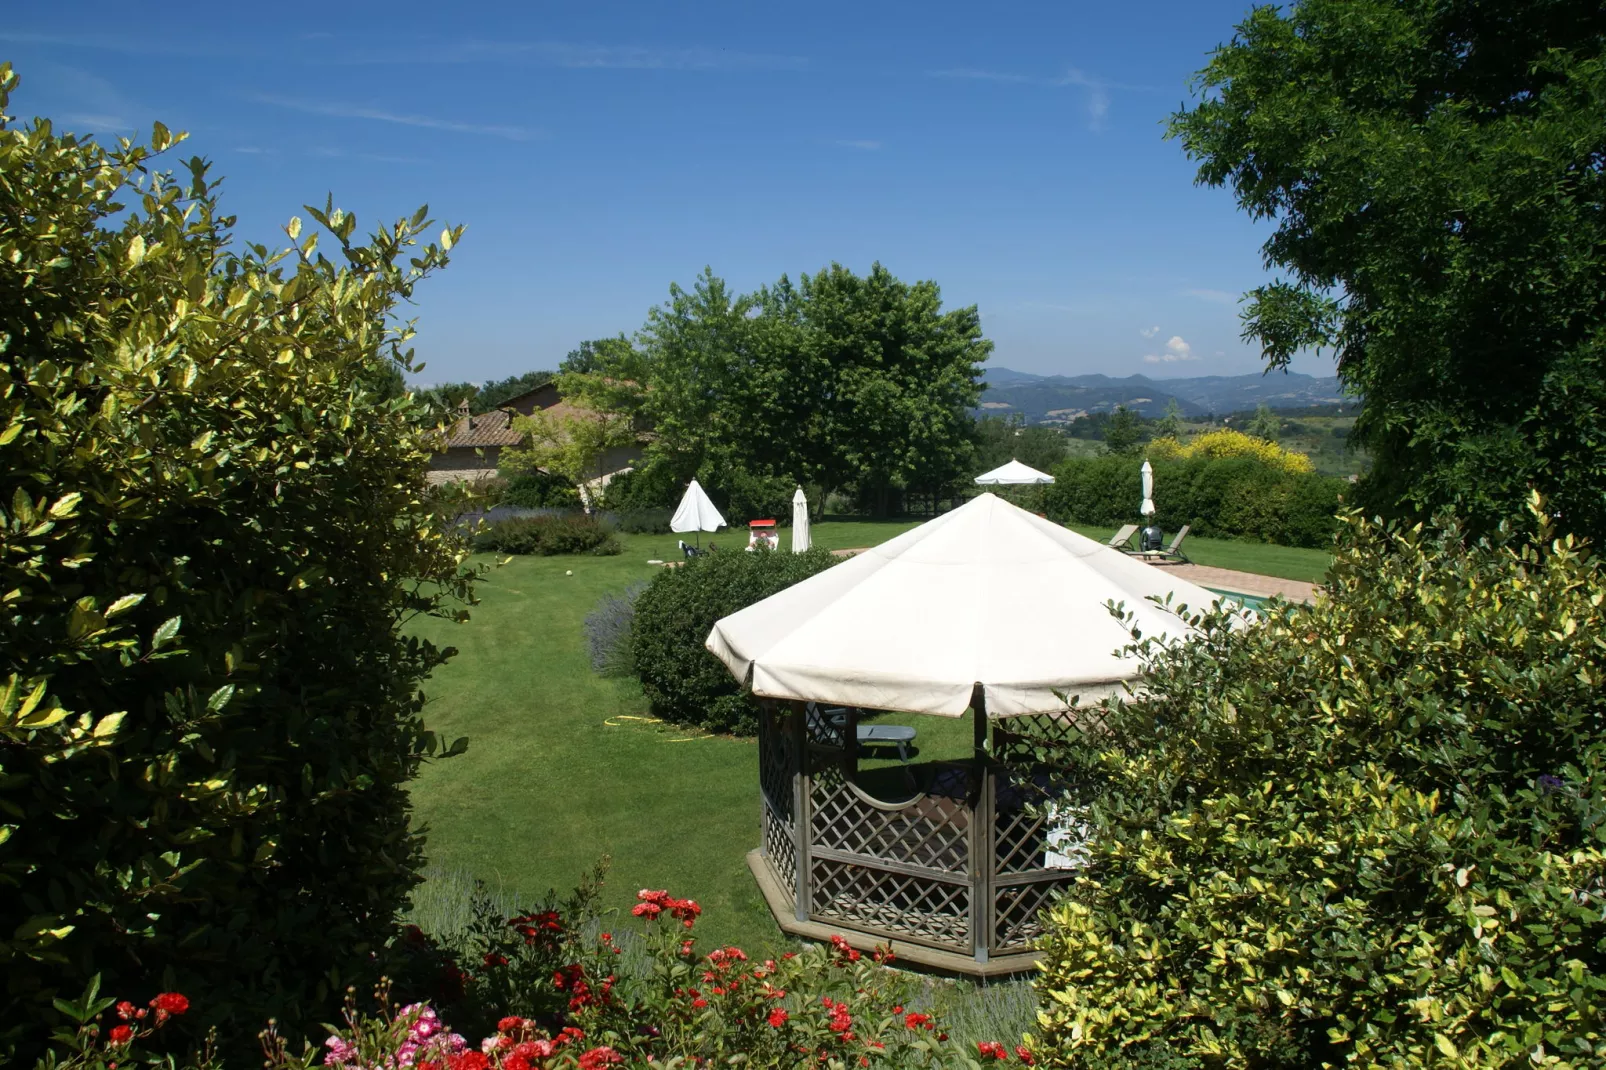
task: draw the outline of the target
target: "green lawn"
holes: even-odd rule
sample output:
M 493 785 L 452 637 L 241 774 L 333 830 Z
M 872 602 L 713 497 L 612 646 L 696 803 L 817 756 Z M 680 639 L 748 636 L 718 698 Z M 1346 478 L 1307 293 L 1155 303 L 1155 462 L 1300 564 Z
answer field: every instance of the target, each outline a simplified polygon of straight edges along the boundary
M 465 755 L 427 767 L 412 790 L 418 816 L 427 825 L 430 862 L 440 872 L 476 875 L 507 895 L 539 895 L 550 887 L 566 890 L 601 854 L 612 856 L 609 905 L 625 908 L 640 887 L 664 887 L 705 904 L 705 938 L 763 948 L 781 939 L 744 865 L 743 854 L 759 840 L 755 745 L 750 741 L 712 737 L 652 723 L 635 682 L 598 678 L 590 669 L 582 623 L 601 597 L 656 574 L 648 559 L 675 559 L 676 536 L 623 536 L 626 552 L 616 557 L 517 558 L 490 573 L 478 588 L 481 601 L 466 624 L 425 621 L 417 631 L 461 651 L 427 685 L 429 726 L 450 739 L 465 734 L 472 742 Z M 1303 579 L 1319 576 L 1326 554 L 1191 538 L 1186 545 L 1197 561 Z M 815 526 L 816 544 L 834 548 L 874 545 L 915 525 L 911 523 L 826 522 Z M 971 741 L 969 722 L 914 717 L 923 757 L 961 757 Z M 738 532 L 713 539 L 732 550 L 743 537 Z

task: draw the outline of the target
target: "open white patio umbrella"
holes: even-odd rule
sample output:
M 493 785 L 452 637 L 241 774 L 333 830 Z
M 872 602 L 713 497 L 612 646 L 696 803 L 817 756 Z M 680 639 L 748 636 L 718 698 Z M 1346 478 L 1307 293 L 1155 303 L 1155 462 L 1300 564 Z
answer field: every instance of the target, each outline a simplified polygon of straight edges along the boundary
M 1141 471 L 1142 493 L 1142 501 L 1139 512 L 1146 517 L 1152 516 L 1156 511 L 1152 498 L 1153 494 L 1153 470 L 1149 461 L 1145 459 Z
M 726 521 L 697 481 L 693 478 L 670 522 L 671 530 L 677 533 L 715 531 L 720 527 L 726 526 Z
M 974 483 L 981 485 L 1002 485 L 1051 484 L 1055 482 L 1054 477 L 1024 464 L 1013 458 L 1010 462 L 975 478 Z
M 1171 597 L 1173 605 L 1201 612 L 1222 597 L 1163 569 L 1158 569 L 987 494 L 717 622 L 704 644 L 757 696 L 956 717 L 965 714 L 977 685 L 983 688 L 988 716 L 1009 716 L 1063 710 L 1062 693 L 1090 701 L 1118 690 L 1139 672 L 1139 662 L 1121 652 L 1132 638 L 1106 604 L 1123 603 L 1145 637 L 1179 640 L 1192 631 L 1184 617 L 1149 599 Z
M 793 497 L 793 508 L 791 546 L 793 553 L 799 553 L 808 550 L 811 545 L 808 505 L 803 489 L 799 485 Z

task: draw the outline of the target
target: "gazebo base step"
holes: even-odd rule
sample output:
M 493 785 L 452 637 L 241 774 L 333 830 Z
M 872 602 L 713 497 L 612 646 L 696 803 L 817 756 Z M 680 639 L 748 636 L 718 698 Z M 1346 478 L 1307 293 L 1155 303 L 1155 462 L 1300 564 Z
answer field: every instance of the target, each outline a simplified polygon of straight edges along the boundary
M 779 886 L 760 849 L 754 849 L 746 854 L 746 861 L 779 927 L 787 934 L 818 942 L 828 942 L 832 935 L 841 935 L 851 947 L 868 952 L 879 944 L 891 943 L 897 963 L 915 965 L 939 972 L 988 979 L 1034 971 L 1038 967 L 1036 954 L 1032 952 L 1001 955 L 981 964 L 970 955 L 936 949 L 857 932 L 851 928 L 819 922 L 797 920 L 787 892 Z

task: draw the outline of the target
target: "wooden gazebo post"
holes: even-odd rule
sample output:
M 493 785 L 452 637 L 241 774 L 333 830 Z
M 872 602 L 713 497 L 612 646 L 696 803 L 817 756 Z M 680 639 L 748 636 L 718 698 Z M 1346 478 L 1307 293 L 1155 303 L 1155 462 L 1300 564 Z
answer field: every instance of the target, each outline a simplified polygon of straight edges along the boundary
M 808 922 L 812 904 L 810 845 L 812 834 L 812 767 L 806 703 L 800 700 L 792 700 L 791 705 L 793 713 L 794 746 L 797 764 L 793 778 L 794 793 L 795 877 L 794 902 L 796 921 Z
M 986 747 L 988 728 L 984 688 L 979 681 L 974 688 L 971 704 L 974 725 L 974 788 L 976 799 L 972 809 L 969 846 L 970 906 L 970 930 L 975 961 L 979 964 L 987 963 L 992 945 L 993 914 L 994 822 L 995 796 L 990 758 Z

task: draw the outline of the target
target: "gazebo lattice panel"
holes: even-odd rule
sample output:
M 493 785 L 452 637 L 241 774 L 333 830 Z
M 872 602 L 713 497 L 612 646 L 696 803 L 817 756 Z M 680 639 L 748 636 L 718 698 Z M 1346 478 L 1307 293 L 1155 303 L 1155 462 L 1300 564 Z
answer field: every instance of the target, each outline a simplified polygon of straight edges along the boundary
M 812 870 L 813 914 L 820 917 L 852 922 L 889 936 L 895 936 L 965 952 L 971 951 L 969 920 L 970 888 L 968 881 L 943 881 L 822 858 L 815 860 Z
M 772 905 L 785 926 L 794 923 L 815 937 L 822 930 L 927 949 L 933 963 L 960 970 L 967 961 L 988 972 L 1030 967 L 1032 943 L 1043 933 L 1039 914 L 1074 880 L 1073 861 L 1057 847 L 1059 822 L 1049 806 L 1066 786 L 1054 759 L 1055 745 L 1086 728 L 1058 715 L 1030 716 L 981 725 L 991 729 L 991 746 L 984 747 L 979 733 L 974 760 L 922 763 L 918 780 L 927 790 L 900 803 L 879 800 L 857 787 L 857 711 L 847 710 L 841 719 L 815 715 L 801 703 L 766 703 L 759 734 L 762 829 L 761 863 L 773 877 Z
M 866 801 L 847 781 L 838 767 L 829 767 L 814 776 L 812 798 L 812 835 L 816 846 L 948 873 L 965 873 L 968 864 L 971 815 L 963 800 L 925 794 L 896 809 Z
M 994 920 L 993 949 L 1002 953 L 1028 950 L 1044 931 L 1041 921 L 1041 912 L 1053 903 L 1054 899 L 1072 883 L 1068 878 L 999 887 L 995 892 L 992 915 Z

